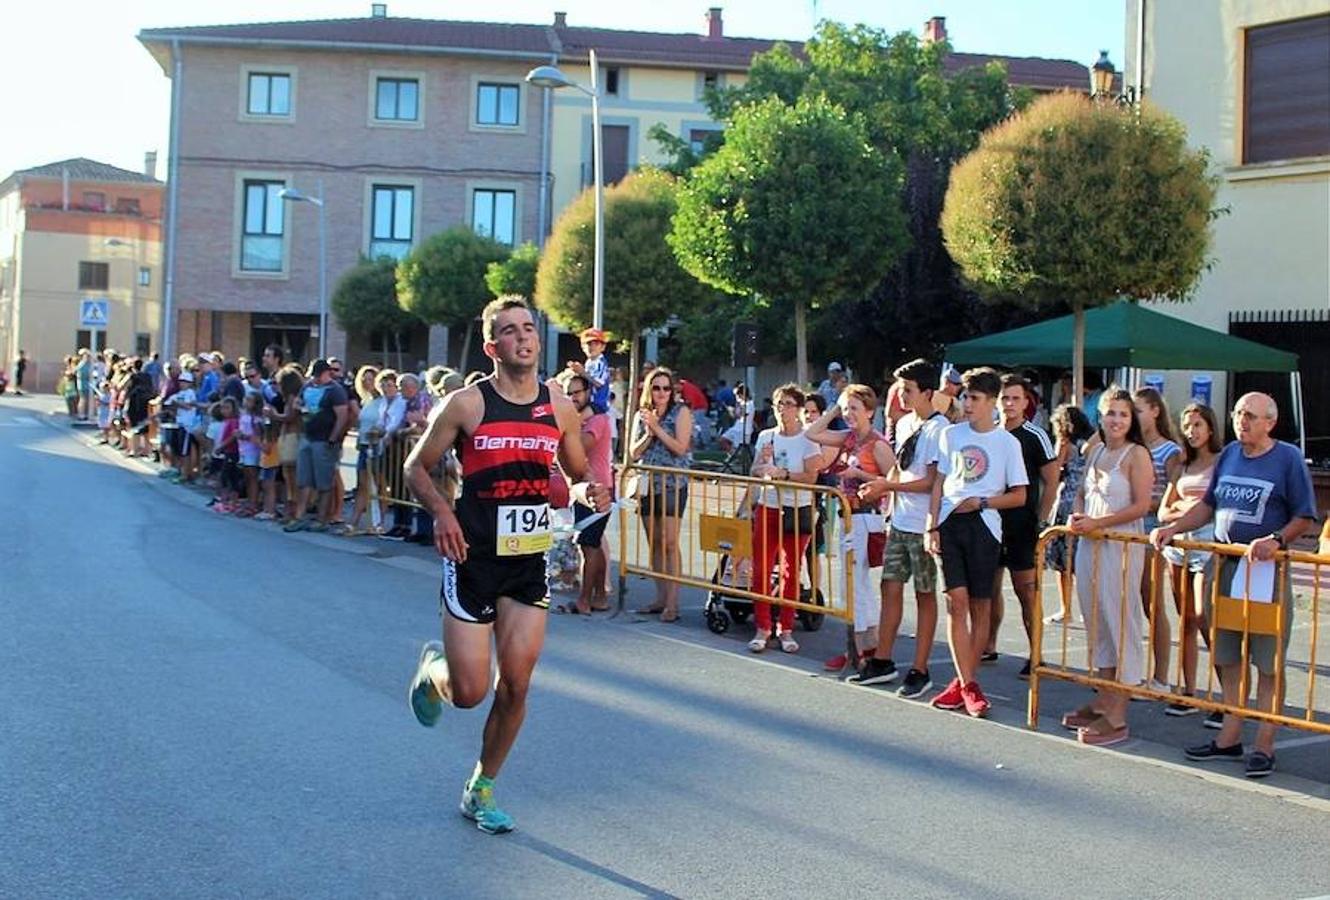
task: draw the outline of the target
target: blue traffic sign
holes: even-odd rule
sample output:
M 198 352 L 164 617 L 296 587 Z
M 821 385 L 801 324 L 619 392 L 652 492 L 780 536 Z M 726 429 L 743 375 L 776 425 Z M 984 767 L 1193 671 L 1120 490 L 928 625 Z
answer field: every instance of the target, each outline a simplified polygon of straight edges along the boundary
M 80 319 L 82 328 L 106 328 L 109 324 L 109 301 L 105 299 L 85 299 L 81 301 Z

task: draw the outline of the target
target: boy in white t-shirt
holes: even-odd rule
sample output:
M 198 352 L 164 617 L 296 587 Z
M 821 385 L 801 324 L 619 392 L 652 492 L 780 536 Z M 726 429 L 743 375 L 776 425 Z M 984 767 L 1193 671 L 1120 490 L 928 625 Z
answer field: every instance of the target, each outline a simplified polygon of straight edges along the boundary
M 891 656 L 902 618 L 905 584 L 913 579 L 917 606 L 916 640 L 913 663 L 897 693 L 904 698 L 918 698 L 933 686 L 928 666 L 938 620 L 936 563 L 925 547 L 925 535 L 933 487 L 936 477 L 941 432 L 951 423 L 933 407 L 933 385 L 939 381 L 938 367 L 918 358 L 893 371 L 898 397 L 908 412 L 896 422 L 897 464 L 885 477 L 876 478 L 860 488 L 860 496 L 872 500 L 892 492 L 891 525 L 887 539 L 882 572 L 879 642 L 858 681 L 862 684 L 883 684 L 895 679 L 898 670 Z
M 178 483 L 189 483 L 196 477 L 198 452 L 193 432 L 197 426 L 198 419 L 197 404 L 193 373 L 185 370 L 177 378 L 178 390 L 164 400 L 162 405 L 175 409 L 175 423 L 179 426 L 180 444 L 175 450 L 178 474 L 174 480 Z
M 937 708 L 951 710 L 965 709 L 970 716 L 986 716 L 990 705 L 976 681 L 980 660 L 989 632 L 990 603 L 1001 552 L 1001 520 L 998 510 L 1018 508 L 1024 503 L 1028 481 L 1019 441 L 1004 429 L 997 427 L 994 414 L 1001 389 L 1000 377 L 991 367 L 969 370 L 962 376 L 964 422 L 945 428 L 940 437 L 937 470 L 942 477 L 934 480 L 927 523 L 926 544 L 929 553 L 940 555 L 947 602 L 949 643 L 957 675 L 931 702 Z

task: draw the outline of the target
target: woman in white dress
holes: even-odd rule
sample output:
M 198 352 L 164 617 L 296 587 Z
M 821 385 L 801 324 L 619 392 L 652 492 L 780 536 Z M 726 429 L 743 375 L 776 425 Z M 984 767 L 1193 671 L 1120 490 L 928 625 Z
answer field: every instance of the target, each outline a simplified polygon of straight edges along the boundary
M 1069 526 L 1079 538 L 1075 559 L 1076 586 L 1082 614 L 1091 642 L 1092 665 L 1100 677 L 1133 686 L 1145 679 L 1144 617 L 1140 593 L 1146 546 L 1083 536 L 1091 532 L 1113 531 L 1144 535 L 1144 517 L 1151 510 L 1154 469 L 1149 451 L 1145 447 L 1131 394 L 1116 388 L 1105 391 L 1099 401 L 1099 444 L 1091 453 Z M 1082 744 L 1112 745 L 1129 738 L 1126 716 L 1128 695 L 1106 689 L 1084 706 L 1062 717 L 1064 726 L 1075 729 Z

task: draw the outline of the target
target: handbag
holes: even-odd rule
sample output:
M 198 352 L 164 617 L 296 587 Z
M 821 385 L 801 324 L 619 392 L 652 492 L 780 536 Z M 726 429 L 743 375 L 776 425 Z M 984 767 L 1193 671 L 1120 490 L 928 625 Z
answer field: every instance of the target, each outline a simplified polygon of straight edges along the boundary
M 811 536 L 813 528 L 813 510 L 811 506 L 782 506 L 781 511 L 782 534 L 797 534 L 803 536 Z

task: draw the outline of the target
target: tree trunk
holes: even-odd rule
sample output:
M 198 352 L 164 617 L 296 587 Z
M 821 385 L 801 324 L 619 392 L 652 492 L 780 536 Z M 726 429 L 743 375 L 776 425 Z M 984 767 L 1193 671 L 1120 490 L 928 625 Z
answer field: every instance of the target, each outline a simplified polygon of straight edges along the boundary
M 1084 300 L 1072 300 L 1074 318 L 1072 368 L 1073 382 L 1071 403 L 1078 407 L 1082 404 L 1084 396 L 1084 362 L 1086 314 Z
M 394 344 L 396 359 L 396 369 L 399 373 L 402 368 L 402 343 L 400 330 L 394 330 Z M 385 365 L 386 363 L 386 344 L 385 346 Z
M 470 372 L 469 365 L 469 356 L 471 344 L 475 323 L 475 319 L 469 319 L 466 328 L 464 335 L 464 341 L 461 356 L 461 371 L 464 376 Z
M 806 302 L 803 298 L 795 299 L 796 356 L 796 381 L 800 386 L 808 385 L 807 335 Z

